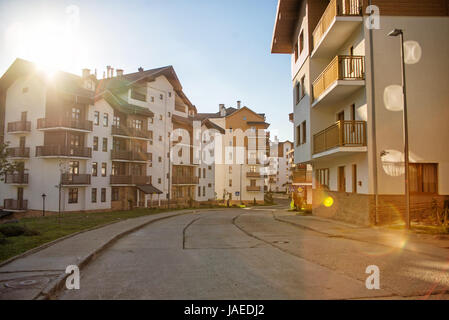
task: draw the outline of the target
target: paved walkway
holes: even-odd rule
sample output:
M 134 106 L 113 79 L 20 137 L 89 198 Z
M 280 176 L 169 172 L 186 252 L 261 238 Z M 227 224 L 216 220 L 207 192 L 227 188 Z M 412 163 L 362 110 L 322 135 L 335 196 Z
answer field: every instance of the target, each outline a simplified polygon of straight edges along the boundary
M 192 210 L 183 210 L 181 211 L 168 212 L 135 218 L 126 220 L 89 231 L 83 232 L 56 243 L 48 247 L 28 255 L 19 258 L 0 267 L 0 300 L 11 299 L 24 299 L 28 300 L 33 299 L 42 298 L 53 291 L 63 280 L 65 276 L 65 270 L 68 265 L 77 265 L 81 267 L 87 263 L 97 254 L 121 237 L 146 225 L 152 222 L 192 212 Z
M 442 235 L 417 234 L 403 230 L 395 230 L 383 227 L 362 227 L 350 224 L 329 219 L 312 216 L 303 216 L 284 210 L 273 210 L 274 217 L 278 220 L 335 237 L 338 237 L 360 241 L 377 244 L 394 248 L 400 248 L 414 252 L 449 260 L 449 236 Z

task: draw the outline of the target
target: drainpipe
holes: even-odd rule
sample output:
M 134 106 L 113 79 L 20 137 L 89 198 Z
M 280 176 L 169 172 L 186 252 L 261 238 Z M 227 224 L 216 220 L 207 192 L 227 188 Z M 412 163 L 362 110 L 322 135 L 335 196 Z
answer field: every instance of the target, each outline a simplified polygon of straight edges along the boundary
M 373 151 L 372 155 L 373 165 L 373 189 L 374 193 L 375 203 L 374 214 L 375 212 L 374 220 L 374 224 L 377 225 L 378 223 L 378 206 L 379 202 L 378 195 L 378 190 L 377 159 L 377 150 L 376 127 L 376 123 L 375 100 L 375 86 L 374 82 L 375 78 L 374 73 L 374 61 L 373 38 L 373 30 L 371 27 L 369 30 L 370 53 L 370 57 L 371 93 L 371 99 L 372 103 L 371 108 L 371 119 L 372 127 L 371 125 L 372 139 L 372 143 Z M 372 4 L 372 0 L 368 0 L 369 6 L 373 5 Z

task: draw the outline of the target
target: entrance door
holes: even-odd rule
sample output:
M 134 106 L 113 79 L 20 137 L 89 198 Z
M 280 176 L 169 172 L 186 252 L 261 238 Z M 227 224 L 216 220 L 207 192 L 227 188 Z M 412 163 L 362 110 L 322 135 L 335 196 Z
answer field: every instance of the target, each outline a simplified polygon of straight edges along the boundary
M 346 183 L 345 182 L 345 167 L 343 166 L 339 167 L 338 168 L 338 191 L 342 192 L 346 192 L 345 187 Z
M 337 121 L 344 121 L 344 111 L 342 111 L 338 113 L 337 116 Z
M 23 188 L 21 187 L 20 186 L 17 190 L 17 209 L 21 209 L 23 206 Z

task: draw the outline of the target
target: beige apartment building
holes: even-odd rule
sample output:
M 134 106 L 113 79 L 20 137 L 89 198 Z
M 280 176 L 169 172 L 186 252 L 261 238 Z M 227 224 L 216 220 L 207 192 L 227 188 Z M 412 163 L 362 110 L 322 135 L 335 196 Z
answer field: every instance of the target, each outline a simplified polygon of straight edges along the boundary
M 293 99 L 293 119 L 295 131 L 295 163 L 313 165 L 313 214 L 365 225 L 388 223 L 402 219 L 404 214 L 404 175 L 403 100 L 401 82 L 400 38 L 387 35 L 394 28 L 404 30 L 410 157 L 410 185 L 413 219 L 419 219 L 423 207 L 430 205 L 433 198 L 441 203 L 449 194 L 449 151 L 447 147 L 449 111 L 449 61 L 447 57 L 449 50 L 449 8 L 447 0 L 371 0 L 279 0 L 273 34 L 271 52 L 291 55 L 291 72 Z
M 268 159 L 268 163 L 266 167 L 265 182 L 265 187 L 267 191 L 278 192 L 289 192 L 292 184 L 291 165 L 293 164 L 288 157 L 293 154 L 292 151 L 294 152 L 293 143 L 287 140 L 281 142 L 277 140 L 277 137 L 275 137 L 274 141 L 270 142 L 271 153 Z

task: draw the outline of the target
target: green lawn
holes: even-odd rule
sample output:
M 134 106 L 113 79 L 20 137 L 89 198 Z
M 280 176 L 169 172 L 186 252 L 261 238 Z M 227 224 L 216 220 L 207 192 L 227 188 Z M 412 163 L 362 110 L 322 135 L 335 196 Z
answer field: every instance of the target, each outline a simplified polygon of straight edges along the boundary
M 29 236 L 22 236 L 6 237 L 6 243 L 0 244 L 0 262 L 43 244 L 76 232 L 117 221 L 148 215 L 154 214 L 166 211 L 173 211 L 177 209 L 135 209 L 128 211 L 105 212 L 97 213 L 65 213 L 59 220 L 57 215 L 47 217 L 27 218 L 20 219 L 19 223 L 12 223 L 15 225 L 20 225 L 39 232 L 39 235 Z

